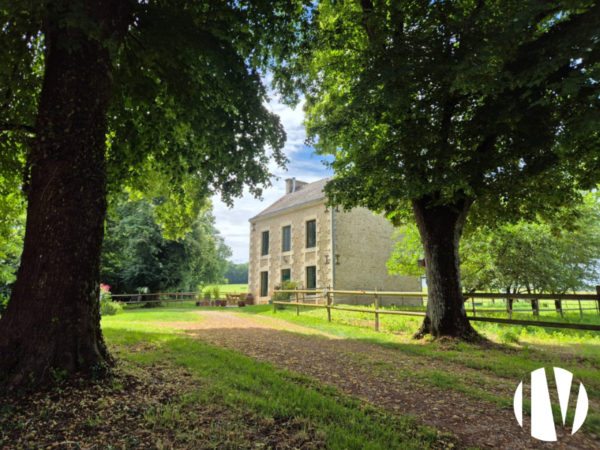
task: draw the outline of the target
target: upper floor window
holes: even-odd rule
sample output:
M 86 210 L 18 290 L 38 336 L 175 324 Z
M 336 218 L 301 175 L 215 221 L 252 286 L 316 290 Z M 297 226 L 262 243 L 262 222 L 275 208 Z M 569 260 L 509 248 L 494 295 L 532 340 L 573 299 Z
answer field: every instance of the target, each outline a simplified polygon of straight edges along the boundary
M 311 220 L 306 222 L 306 246 L 307 248 L 316 247 L 316 220 Z
M 291 250 L 291 226 L 284 226 L 282 229 L 282 252 L 286 252 Z
M 262 235 L 261 255 L 268 255 L 269 253 L 269 231 L 264 231 L 263 230 Z

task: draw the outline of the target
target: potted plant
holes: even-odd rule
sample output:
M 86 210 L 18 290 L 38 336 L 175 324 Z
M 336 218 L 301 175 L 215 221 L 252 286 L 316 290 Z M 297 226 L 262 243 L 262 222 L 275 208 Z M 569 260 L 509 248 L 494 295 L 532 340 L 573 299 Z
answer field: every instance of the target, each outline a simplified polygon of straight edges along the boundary
M 242 293 L 238 301 L 238 307 L 244 307 L 246 303 L 245 304 L 246 295 Z
M 211 292 L 210 288 L 206 288 L 203 292 L 204 301 L 204 305 L 206 306 L 210 306 L 211 298 Z

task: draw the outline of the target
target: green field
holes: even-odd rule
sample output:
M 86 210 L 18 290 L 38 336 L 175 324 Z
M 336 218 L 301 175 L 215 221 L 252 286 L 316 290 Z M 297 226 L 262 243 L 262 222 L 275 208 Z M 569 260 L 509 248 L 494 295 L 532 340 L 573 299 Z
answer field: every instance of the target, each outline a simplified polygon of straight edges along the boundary
M 222 294 L 227 293 L 234 294 L 247 293 L 248 291 L 248 284 L 220 284 L 222 285 L 218 285 L 220 290 Z

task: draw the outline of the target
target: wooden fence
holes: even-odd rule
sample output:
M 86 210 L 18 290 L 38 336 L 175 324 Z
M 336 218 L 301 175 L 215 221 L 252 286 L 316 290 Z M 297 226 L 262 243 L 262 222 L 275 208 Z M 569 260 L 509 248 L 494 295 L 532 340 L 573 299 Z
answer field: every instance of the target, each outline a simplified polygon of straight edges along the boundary
M 111 295 L 112 300 L 122 302 L 128 304 L 132 304 L 159 303 L 163 302 L 168 303 L 188 301 L 196 301 L 202 299 L 202 292 L 161 292 L 157 293 L 149 293 L 127 294 L 115 294 Z
M 470 298 L 470 314 L 466 317 L 472 321 L 478 321 L 520 325 L 525 326 L 534 326 L 584 330 L 600 331 L 600 325 L 545 321 L 535 320 L 517 320 L 512 318 L 512 313 L 525 311 L 532 312 L 539 318 L 539 300 L 554 300 L 556 312 L 564 318 L 564 311 L 578 310 L 582 318 L 585 310 L 595 310 L 600 316 L 600 286 L 596 293 L 570 294 L 516 294 L 494 293 L 464 293 L 465 309 Z M 297 316 L 301 307 L 325 308 L 327 312 L 327 319 L 331 323 L 331 310 L 339 310 L 374 314 L 374 330 L 379 332 L 379 315 L 426 316 L 424 311 L 397 310 L 381 309 L 380 304 L 381 297 L 414 297 L 427 298 L 427 293 L 416 292 L 372 291 L 361 290 L 357 291 L 320 289 L 308 290 L 296 289 L 292 290 L 274 290 L 275 295 L 284 294 L 291 296 L 289 301 L 273 300 L 274 313 L 277 309 L 277 305 L 295 306 Z M 342 306 L 335 305 L 332 300 L 334 295 L 372 296 L 374 301 L 374 309 Z M 506 303 L 505 312 L 509 315 L 508 319 L 478 316 L 477 313 L 503 313 L 502 309 L 476 309 L 477 304 L 474 299 L 503 299 Z M 512 309 L 514 300 L 521 300 L 531 302 L 533 309 Z M 562 308 L 562 301 L 578 301 L 578 308 Z M 582 302 L 591 302 L 594 307 L 583 307 Z M 324 299 L 324 304 L 319 303 L 317 299 Z M 307 295 L 311 302 L 307 303 Z M 304 301 L 300 301 L 301 294 Z
M 111 295 L 112 300 L 115 301 L 122 302 L 129 305 L 152 303 L 180 303 L 186 301 L 203 301 L 204 299 L 203 292 L 160 292 L 158 293 L 119 294 Z M 211 298 L 212 301 L 232 297 L 237 301 L 241 297 L 245 297 L 246 294 L 233 294 L 223 291 L 218 298 Z

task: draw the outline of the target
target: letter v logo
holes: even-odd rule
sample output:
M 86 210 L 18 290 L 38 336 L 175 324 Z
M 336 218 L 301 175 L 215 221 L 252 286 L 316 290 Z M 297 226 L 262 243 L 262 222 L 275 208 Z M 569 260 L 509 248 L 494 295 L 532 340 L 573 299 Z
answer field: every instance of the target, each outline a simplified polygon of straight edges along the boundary
M 552 411 L 550 395 L 545 369 L 541 368 L 531 372 L 531 436 L 539 440 L 548 441 L 557 441 L 556 429 Z M 572 373 L 561 368 L 553 367 L 563 425 L 565 425 L 573 377 Z M 587 415 L 589 403 L 587 393 L 582 383 L 580 383 L 576 405 L 573 425 L 571 434 L 577 432 L 583 424 Z M 523 427 L 523 382 L 520 382 L 515 392 L 513 405 L 515 416 L 520 426 Z

